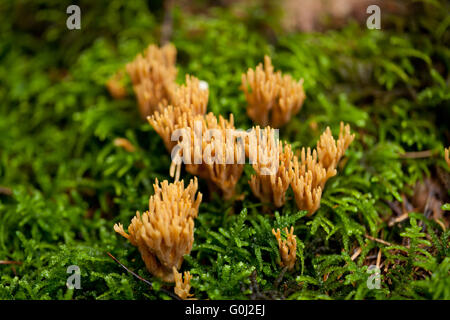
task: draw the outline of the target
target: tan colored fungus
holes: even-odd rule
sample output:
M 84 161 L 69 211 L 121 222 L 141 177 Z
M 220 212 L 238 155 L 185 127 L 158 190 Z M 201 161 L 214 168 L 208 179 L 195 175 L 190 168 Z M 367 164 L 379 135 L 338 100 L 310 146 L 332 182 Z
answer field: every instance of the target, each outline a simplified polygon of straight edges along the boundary
M 194 295 L 190 293 L 189 292 L 191 287 L 190 282 L 190 281 L 192 277 L 189 271 L 185 272 L 184 273 L 184 280 L 181 273 L 180 274 L 174 266 L 173 268 L 173 273 L 175 284 L 174 292 L 182 299 L 184 300 Z
M 294 228 L 292 225 L 289 233 L 287 226 L 284 230 L 286 234 L 286 240 L 282 240 L 281 234 L 279 229 L 275 232 L 274 228 L 272 231 L 273 235 L 275 236 L 278 242 L 281 259 L 280 263 L 282 267 L 287 267 L 288 270 L 292 270 L 294 268 L 296 260 L 296 250 L 297 246 L 296 237 L 293 233 L 294 232 Z
M 302 148 L 300 161 L 295 155 L 293 161 L 294 169 L 291 184 L 298 209 L 307 210 L 310 216 L 320 207 L 320 200 L 326 181 L 337 174 L 337 165 L 348 147 L 354 139 L 355 135 L 350 133 L 350 125 L 345 125 L 341 122 L 339 136 L 337 142 L 332 135 L 329 126 L 321 136 L 317 144 L 317 151 L 309 149 Z
M 242 74 L 242 83 L 241 88 L 246 96 L 247 104 L 247 115 L 257 124 L 263 126 L 269 125 L 274 128 L 279 128 L 288 122 L 293 116 L 299 112 L 306 97 L 303 88 L 303 79 L 296 81 L 289 75 L 282 75 L 280 71 L 275 73 L 270 57 L 264 56 L 264 66 L 261 62 L 255 69 L 249 69 L 246 74 Z
M 169 184 L 167 180 L 163 181 L 160 186 L 157 178 L 154 185 L 155 194 L 150 197 L 149 202 L 149 210 L 145 212 L 141 215 L 138 211 L 128 228 L 128 234 L 123 230 L 123 225 L 119 223 L 114 225 L 114 230 L 129 240 L 134 246 L 138 247 L 142 258 L 149 272 L 167 282 L 174 282 L 173 268 L 179 269 L 182 263 L 184 255 L 190 253 L 194 239 L 194 219 L 198 214 L 198 209 L 202 199 L 202 195 L 200 192 L 195 196 L 198 187 L 197 178 L 190 181 L 189 185 L 185 188 L 184 181 L 179 181 Z
M 254 160 L 253 167 L 256 173 L 251 176 L 249 183 L 254 195 L 262 202 L 268 202 L 272 203 L 277 207 L 283 206 L 285 202 L 285 194 L 290 185 L 293 174 L 293 165 L 292 163 L 293 153 L 289 144 L 285 142 L 283 147 L 282 141 L 272 143 L 266 140 L 273 139 L 273 129 L 266 127 L 262 136 L 259 127 L 256 127 L 257 147 L 257 154 L 258 158 Z M 261 139 L 266 139 L 265 143 L 261 144 Z M 265 157 L 269 161 L 265 161 L 260 156 Z M 270 167 L 275 163 L 279 164 L 275 167 Z
M 141 116 L 145 118 L 168 104 L 175 88 L 175 81 L 177 73 L 177 69 L 175 65 L 176 59 L 176 48 L 171 44 L 167 44 L 160 48 L 152 43 L 142 54 L 138 54 L 134 60 L 126 65 L 126 69 L 131 79 L 133 85 L 133 89 L 137 97 Z
M 241 155 L 235 140 L 227 142 L 227 129 L 234 129 L 234 118 L 231 113 L 228 120 L 219 115 L 218 119 L 212 112 L 205 115 L 198 115 L 188 118 L 186 125 L 190 130 L 190 162 L 185 164 L 186 171 L 207 180 L 211 187 L 219 189 L 225 199 L 230 199 L 234 194 L 235 186 L 243 172 L 244 164 L 238 161 L 243 154 Z M 211 136 L 208 137 L 207 130 L 211 130 Z M 202 134 L 199 133 L 200 128 Z
M 317 144 L 317 151 L 319 160 L 327 171 L 333 168 L 335 169 L 339 161 L 344 154 L 348 147 L 354 139 L 355 135 L 350 133 L 350 127 L 348 124 L 344 126 L 344 122 L 341 122 L 339 136 L 337 142 L 333 137 L 331 131 L 328 126 L 325 131 L 321 136 Z
M 126 97 L 127 93 L 126 89 L 123 83 L 122 82 L 124 75 L 122 70 L 110 77 L 106 84 L 108 90 L 111 96 L 115 99 L 122 99 Z
M 206 114 L 207 107 L 209 95 L 209 90 L 206 88 L 202 88 L 199 80 L 195 77 L 190 75 L 186 75 L 186 83 L 180 86 L 176 87 L 171 98 L 171 103 L 176 107 L 181 108 L 183 112 L 190 110 L 195 115 L 202 114 Z

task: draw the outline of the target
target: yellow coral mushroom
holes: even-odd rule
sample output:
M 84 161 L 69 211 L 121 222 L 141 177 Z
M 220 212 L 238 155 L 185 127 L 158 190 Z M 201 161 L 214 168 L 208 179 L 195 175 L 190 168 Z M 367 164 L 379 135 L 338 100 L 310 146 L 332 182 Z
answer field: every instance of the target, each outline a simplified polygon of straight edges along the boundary
M 319 160 L 326 170 L 335 169 L 339 161 L 344 154 L 349 145 L 351 144 L 354 139 L 355 135 L 350 133 L 350 127 L 348 124 L 344 126 L 344 122 L 341 122 L 339 136 L 337 142 L 333 137 L 331 131 L 328 126 L 325 131 L 321 136 L 317 144 L 317 151 Z
M 293 160 L 294 168 L 291 183 L 297 207 L 301 210 L 307 210 L 310 216 L 320 207 L 320 200 L 326 181 L 337 173 L 336 169 L 339 162 L 348 147 L 354 139 L 355 135 L 350 133 L 350 126 L 341 123 L 339 137 L 337 141 L 332 136 L 329 126 L 321 136 L 317 144 L 317 150 L 314 150 L 302 148 L 300 161 L 296 156 Z
M 256 174 L 251 176 L 249 183 L 254 195 L 259 198 L 261 202 L 271 202 L 277 207 L 283 206 L 285 202 L 285 194 L 290 185 L 293 174 L 293 168 L 292 163 L 293 153 L 290 145 L 281 141 L 273 143 L 267 142 L 261 143 L 261 136 L 259 133 L 259 126 L 256 129 L 256 136 L 258 141 L 256 154 L 260 157 L 252 164 Z M 264 136 L 270 139 L 271 127 L 266 127 Z M 266 157 L 269 163 L 264 164 L 260 159 L 262 154 Z M 269 169 L 269 167 L 275 163 L 279 165 Z
M 282 240 L 281 234 L 279 229 L 275 232 L 274 228 L 272 231 L 273 235 L 275 236 L 278 242 L 281 259 L 280 263 L 282 267 L 287 267 L 288 270 L 292 270 L 294 268 L 296 260 L 296 250 L 297 246 L 296 237 L 293 233 L 294 232 L 294 228 L 292 225 L 289 233 L 287 226 L 284 230 L 286 234 L 287 240 Z
M 189 271 L 185 272 L 184 273 L 184 279 L 182 279 L 182 274 L 178 272 L 176 268 L 174 266 L 173 269 L 173 273 L 175 284 L 174 292 L 182 299 L 184 300 L 194 295 L 189 292 L 191 287 L 190 282 L 190 281 L 192 277 Z
M 242 74 L 242 83 L 241 88 L 246 96 L 247 104 L 247 115 L 257 124 L 263 126 L 271 125 L 271 127 L 278 128 L 289 122 L 292 116 L 298 113 L 301 108 L 305 98 L 306 98 L 303 87 L 303 79 L 296 81 L 289 75 L 282 75 L 280 71 L 275 73 L 270 57 L 264 56 L 264 65 L 260 63 L 255 70 L 249 69 L 246 74 Z
M 208 88 L 202 88 L 201 83 L 197 78 L 191 75 L 186 75 L 186 83 L 180 86 L 177 86 L 174 91 L 171 98 L 171 103 L 176 107 L 181 108 L 183 112 L 190 111 L 195 115 L 202 114 L 206 114 L 208 100 L 209 98 L 209 92 Z
M 108 90 L 111 96 L 115 99 L 122 99 L 126 97 L 127 93 L 126 89 L 123 83 L 122 82 L 124 76 L 123 71 L 119 71 L 109 78 L 106 84 Z
M 182 263 L 184 255 L 190 253 L 194 239 L 194 219 L 198 214 L 198 209 L 202 199 L 202 195 L 200 192 L 195 197 L 198 187 L 197 178 L 191 181 L 185 189 L 183 180 L 169 184 L 167 180 L 163 181 L 160 187 L 157 178 L 154 185 L 155 194 L 149 198 L 149 210 L 142 214 L 138 212 L 132 220 L 128 230 L 128 234 L 124 231 L 122 223 L 114 225 L 114 230 L 129 240 L 134 246 L 138 247 L 142 258 L 149 272 L 167 282 L 174 282 L 173 268 L 179 269 Z
M 138 54 L 134 60 L 126 65 L 126 69 L 131 79 L 133 85 L 133 89 L 137 97 L 141 116 L 145 118 L 169 103 L 172 94 L 175 89 L 175 81 L 177 73 L 177 69 L 175 65 L 176 59 L 176 48 L 171 44 L 167 44 L 160 48 L 152 44 L 145 50 L 143 54 Z

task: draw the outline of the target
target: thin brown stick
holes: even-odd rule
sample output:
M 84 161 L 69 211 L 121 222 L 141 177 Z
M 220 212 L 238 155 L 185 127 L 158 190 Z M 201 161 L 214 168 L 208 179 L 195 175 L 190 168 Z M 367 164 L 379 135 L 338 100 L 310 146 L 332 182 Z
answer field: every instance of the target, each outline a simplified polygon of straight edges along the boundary
M 405 220 L 409 217 L 409 214 L 407 213 L 405 213 L 400 216 L 390 220 L 388 223 L 388 226 L 391 227 L 396 224 Z
M 433 220 L 440 225 L 444 232 L 445 230 L 446 232 L 446 227 L 444 223 L 440 220 L 436 218 L 436 219 Z
M 351 259 L 353 261 L 357 258 L 362 251 L 362 249 L 363 248 L 359 247 L 352 256 Z
M 274 283 L 274 287 L 277 289 L 283 278 L 285 274 L 288 269 L 287 267 L 284 267 L 281 271 L 279 275 L 275 281 Z
M 0 186 L 0 194 L 2 194 L 10 196 L 12 195 L 12 190 L 10 188 L 6 187 L 4 187 Z
M 173 28 L 173 19 L 172 12 L 174 4 L 174 0 L 165 0 L 164 3 L 164 7 L 165 13 L 163 22 L 162 26 L 160 42 L 162 46 L 163 45 L 166 44 L 170 40 Z
M 0 265 L 20 265 L 23 263 L 19 261 L 14 261 L 0 260 Z
M 381 249 L 379 249 L 377 257 L 377 261 L 376 264 L 377 268 L 380 268 L 381 256 Z
M 409 159 L 426 158 L 431 157 L 433 154 L 433 150 L 427 150 L 423 151 L 411 152 L 407 152 L 405 153 L 400 155 L 400 158 L 405 159 Z
M 109 256 L 117 263 L 122 267 L 128 272 L 132 274 L 134 276 L 148 285 L 153 289 L 152 283 L 144 278 L 140 276 L 131 270 L 129 269 L 124 265 L 116 258 L 111 254 L 108 252 L 107 251 L 108 256 Z M 174 299 L 178 300 L 182 300 L 179 297 L 168 290 L 164 289 L 165 288 L 160 288 L 160 292 L 161 291 L 165 293 Z
M 389 246 L 392 246 L 392 244 L 388 242 L 381 239 L 375 238 L 371 236 L 366 234 L 365 237 L 369 239 L 370 240 L 375 241 L 382 244 Z
M 362 249 L 360 246 L 354 253 L 351 258 L 352 262 L 353 261 L 359 256 L 362 251 Z M 341 274 L 336 278 L 339 280 L 343 274 Z M 347 262 L 344 266 L 344 267 L 348 265 Z M 328 275 L 327 273 L 327 279 L 328 277 L 329 273 Z

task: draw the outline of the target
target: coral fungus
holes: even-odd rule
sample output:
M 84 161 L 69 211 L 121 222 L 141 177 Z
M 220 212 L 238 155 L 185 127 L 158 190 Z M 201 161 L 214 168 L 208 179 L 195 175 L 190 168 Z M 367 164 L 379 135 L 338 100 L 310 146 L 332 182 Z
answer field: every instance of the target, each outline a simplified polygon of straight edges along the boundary
M 227 136 L 227 132 L 234 132 L 234 118 L 231 113 L 228 120 L 219 115 L 218 119 L 212 112 L 204 116 L 200 115 L 191 118 L 189 124 L 190 143 L 188 144 L 190 158 L 185 162 L 187 171 L 192 174 L 206 179 L 209 183 L 210 187 L 219 188 L 224 198 L 229 200 L 234 194 L 235 186 L 243 171 L 245 160 L 245 156 L 244 151 L 239 149 L 238 145 L 233 137 Z
M 202 200 L 202 195 L 200 192 L 195 196 L 198 187 L 197 178 L 191 181 L 185 189 L 183 180 L 169 184 L 167 180 L 163 181 L 160 187 L 157 178 L 154 185 L 155 194 L 149 198 L 149 210 L 141 215 L 138 211 L 128 228 L 129 235 L 123 230 L 123 225 L 119 223 L 114 225 L 114 230 L 129 240 L 133 245 L 138 247 L 142 258 L 149 272 L 167 282 L 174 282 L 173 268 L 179 269 L 182 263 L 184 255 L 190 253 L 194 239 L 194 220 L 197 216 L 199 206 Z
M 349 145 L 351 144 L 354 139 L 355 135 L 350 133 L 350 126 L 347 124 L 345 127 L 343 122 L 341 122 L 339 136 L 337 142 L 333 137 L 331 131 L 328 126 L 325 131 L 321 136 L 317 144 L 317 151 L 319 160 L 326 170 L 328 171 L 336 168 L 339 161 L 344 154 Z
M 163 140 L 167 150 L 172 153 L 172 157 L 177 155 L 184 160 L 188 172 L 205 179 L 221 190 L 225 198 L 230 198 L 234 193 L 234 188 L 243 170 L 243 163 L 238 163 L 239 152 L 234 142 L 227 144 L 227 129 L 234 129 L 234 119 L 232 113 L 228 121 L 220 115 L 218 119 L 212 112 L 205 115 L 208 96 L 208 90 L 201 88 L 199 80 L 192 76 L 186 76 L 186 85 L 175 88 L 172 101 L 174 105 L 170 105 L 148 117 L 148 121 Z M 170 175 L 178 180 L 180 175 L 181 161 L 172 160 Z M 179 145 L 179 151 L 173 148 Z M 177 128 L 181 130 L 176 132 Z M 181 137 L 181 141 L 177 140 Z
M 126 65 L 126 69 L 132 81 L 134 91 L 137 97 L 141 116 L 145 118 L 169 103 L 171 95 L 175 89 L 175 81 L 177 73 L 177 69 L 175 65 L 176 59 L 176 48 L 171 44 L 167 44 L 160 48 L 152 44 L 145 50 L 143 54 L 138 54 L 134 60 Z
M 163 140 L 166 148 L 170 153 L 177 144 L 177 140 L 172 140 L 175 130 L 179 129 L 190 130 L 189 125 L 193 123 L 195 115 L 196 116 L 205 114 L 208 100 L 209 92 L 207 88 L 202 88 L 200 81 L 193 76 L 186 75 L 186 85 L 175 86 L 169 99 L 173 105 L 169 105 L 163 108 L 162 106 L 151 115 L 147 117 L 148 122 L 160 136 Z M 176 180 L 180 179 L 179 178 L 181 166 L 179 163 L 177 167 L 173 161 L 170 170 L 172 178 L 176 169 Z M 209 117 L 213 116 L 212 113 Z
M 249 184 L 255 196 L 259 198 L 263 202 L 271 202 L 277 207 L 281 207 L 285 202 L 285 194 L 290 184 L 293 174 L 293 167 L 292 163 L 293 153 L 290 145 L 285 142 L 283 147 L 282 141 L 274 142 L 270 142 L 274 138 L 271 127 L 266 127 L 264 130 L 265 133 L 261 136 L 259 132 L 259 127 L 256 127 L 257 144 L 255 153 L 258 158 L 254 161 L 253 166 L 255 174 L 251 176 Z M 267 140 L 261 144 L 262 139 Z M 276 167 L 270 168 L 274 163 Z
M 191 287 L 190 282 L 190 281 L 192 277 L 189 271 L 185 272 L 184 273 L 184 280 L 181 273 L 180 274 L 174 266 L 173 268 L 173 273 L 175 284 L 174 292 L 182 299 L 184 300 L 194 295 L 190 293 L 189 292 Z
M 209 96 L 209 92 L 208 88 L 203 88 L 199 79 L 191 75 L 186 75 L 186 83 L 180 86 L 176 86 L 171 97 L 171 102 L 173 106 L 181 108 L 183 112 L 191 111 L 195 115 L 201 114 L 205 114 L 207 109 L 207 105 Z
M 317 144 L 317 151 L 314 150 L 302 148 L 300 161 L 294 156 L 294 167 L 291 185 L 293 190 L 296 203 L 298 208 L 302 210 L 307 210 L 311 216 L 320 206 L 320 201 L 323 189 L 327 180 L 336 175 L 337 164 L 345 152 L 348 147 L 354 139 L 354 134 L 350 134 L 350 125 L 345 126 L 341 121 L 339 137 L 337 141 L 332 136 L 329 126 L 321 136 Z
M 294 168 L 291 180 L 291 184 L 298 209 L 308 211 L 311 216 L 320 206 L 320 201 L 323 188 L 327 175 L 326 171 L 317 159 L 317 155 L 315 149 L 311 154 L 311 148 L 307 149 L 306 154 L 304 147 L 302 150 L 302 157 L 300 163 L 297 157 L 294 157 Z
M 282 75 L 280 71 L 275 73 L 270 57 L 264 56 L 264 66 L 260 63 L 255 70 L 249 69 L 246 74 L 242 74 L 242 83 L 241 88 L 246 96 L 247 104 L 247 115 L 257 124 L 263 126 L 269 125 L 275 128 L 279 128 L 288 122 L 301 109 L 305 96 L 303 85 L 303 79 L 296 81 L 289 75 Z
M 122 99 L 126 97 L 127 93 L 126 89 L 122 81 L 124 77 L 123 71 L 119 71 L 109 78 L 106 84 L 108 90 L 111 95 L 114 99 Z
M 292 270 L 294 268 L 296 260 L 296 250 L 297 246 L 296 237 L 293 233 L 294 232 L 294 228 L 292 225 L 289 233 L 287 227 L 284 229 L 286 234 L 286 240 L 282 240 L 281 236 L 280 229 L 274 230 L 273 228 L 272 231 L 273 235 L 275 236 L 278 242 L 281 259 L 280 263 L 282 267 L 287 267 L 288 270 Z
M 149 123 L 163 140 L 164 143 L 167 150 L 170 152 L 177 143 L 177 141 L 172 141 L 172 135 L 175 130 L 181 128 L 182 124 L 188 120 L 188 118 L 193 116 L 188 112 L 184 112 L 181 108 L 170 105 L 160 111 L 156 111 L 152 116 L 148 116 L 147 119 Z

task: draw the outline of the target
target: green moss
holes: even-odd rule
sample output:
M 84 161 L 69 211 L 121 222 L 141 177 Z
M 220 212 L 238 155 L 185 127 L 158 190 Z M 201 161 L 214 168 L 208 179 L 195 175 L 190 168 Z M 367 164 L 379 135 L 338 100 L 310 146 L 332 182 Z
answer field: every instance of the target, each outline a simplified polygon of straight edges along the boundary
M 450 299 L 448 231 L 421 213 L 410 214 L 410 219 L 390 228 L 386 222 L 393 213 L 387 202 L 402 201 L 402 194 L 411 195 L 415 183 L 435 174 L 436 170 L 449 172 L 443 159 L 443 148 L 448 145 L 449 92 L 448 88 L 450 62 L 448 20 L 444 19 L 449 4 L 434 5 L 419 3 L 421 15 L 414 18 L 395 17 L 393 28 L 370 30 L 353 23 L 341 29 L 321 33 L 283 34 L 276 21 L 266 26 L 266 11 L 251 11 L 244 20 L 221 8 L 214 8 L 195 15 L 175 9 L 172 39 L 178 51 L 179 83 L 187 72 L 210 83 L 209 110 L 222 115 L 233 113 L 238 127 L 247 128 L 252 124 L 245 113 L 245 99 L 239 88 L 242 73 L 261 62 L 265 53 L 272 56 L 275 67 L 304 80 L 307 98 L 301 111 L 280 133 L 296 148 L 314 145 L 323 129 L 329 126 L 336 134 L 341 120 L 350 123 L 356 137 L 337 176 L 327 183 L 319 211 L 311 217 L 297 211 L 290 192 L 285 207 L 267 214 L 247 186 L 252 169 L 247 165 L 237 190 L 247 196 L 242 201 L 226 202 L 207 192 L 206 184 L 200 182 L 200 189 L 205 195 L 196 223 L 194 248 L 182 266 L 193 274 L 192 286 L 195 297 L 214 299 L 245 299 L 257 297 L 296 299 Z M 1 4 L 0 46 L 0 186 L 12 189 L 12 194 L 0 193 L 0 260 L 17 261 L 18 265 L 1 265 L 0 299 L 168 299 L 162 288 L 171 288 L 147 272 L 137 250 L 113 231 L 114 222 L 128 223 L 137 210 L 146 210 L 154 179 L 167 179 L 170 160 L 158 135 L 139 117 L 131 86 L 127 83 L 128 97 L 123 100 L 112 100 L 105 87 L 106 80 L 150 43 L 158 40 L 162 14 L 161 2 L 155 3 L 149 8 L 146 1 L 81 1 L 83 26 L 80 31 L 69 31 L 65 26 L 67 1 L 7 1 Z M 281 272 L 278 246 L 270 230 L 295 225 L 298 262 L 293 272 Z M 370 290 L 367 286 L 368 274 L 364 260 L 379 249 L 386 261 L 402 261 L 399 266 L 382 273 L 380 289 Z M 66 284 L 68 265 L 79 265 L 82 290 L 67 289 Z M 108 251 L 130 268 L 153 283 L 153 289 L 128 273 L 106 255 Z M 116 137 L 126 137 L 138 149 L 133 154 L 116 147 L 113 142 Z M 399 156 L 405 152 L 431 150 L 431 158 L 405 159 Z M 369 239 L 367 235 L 392 243 L 390 247 Z M 352 260 L 353 248 L 362 248 L 359 256 Z

